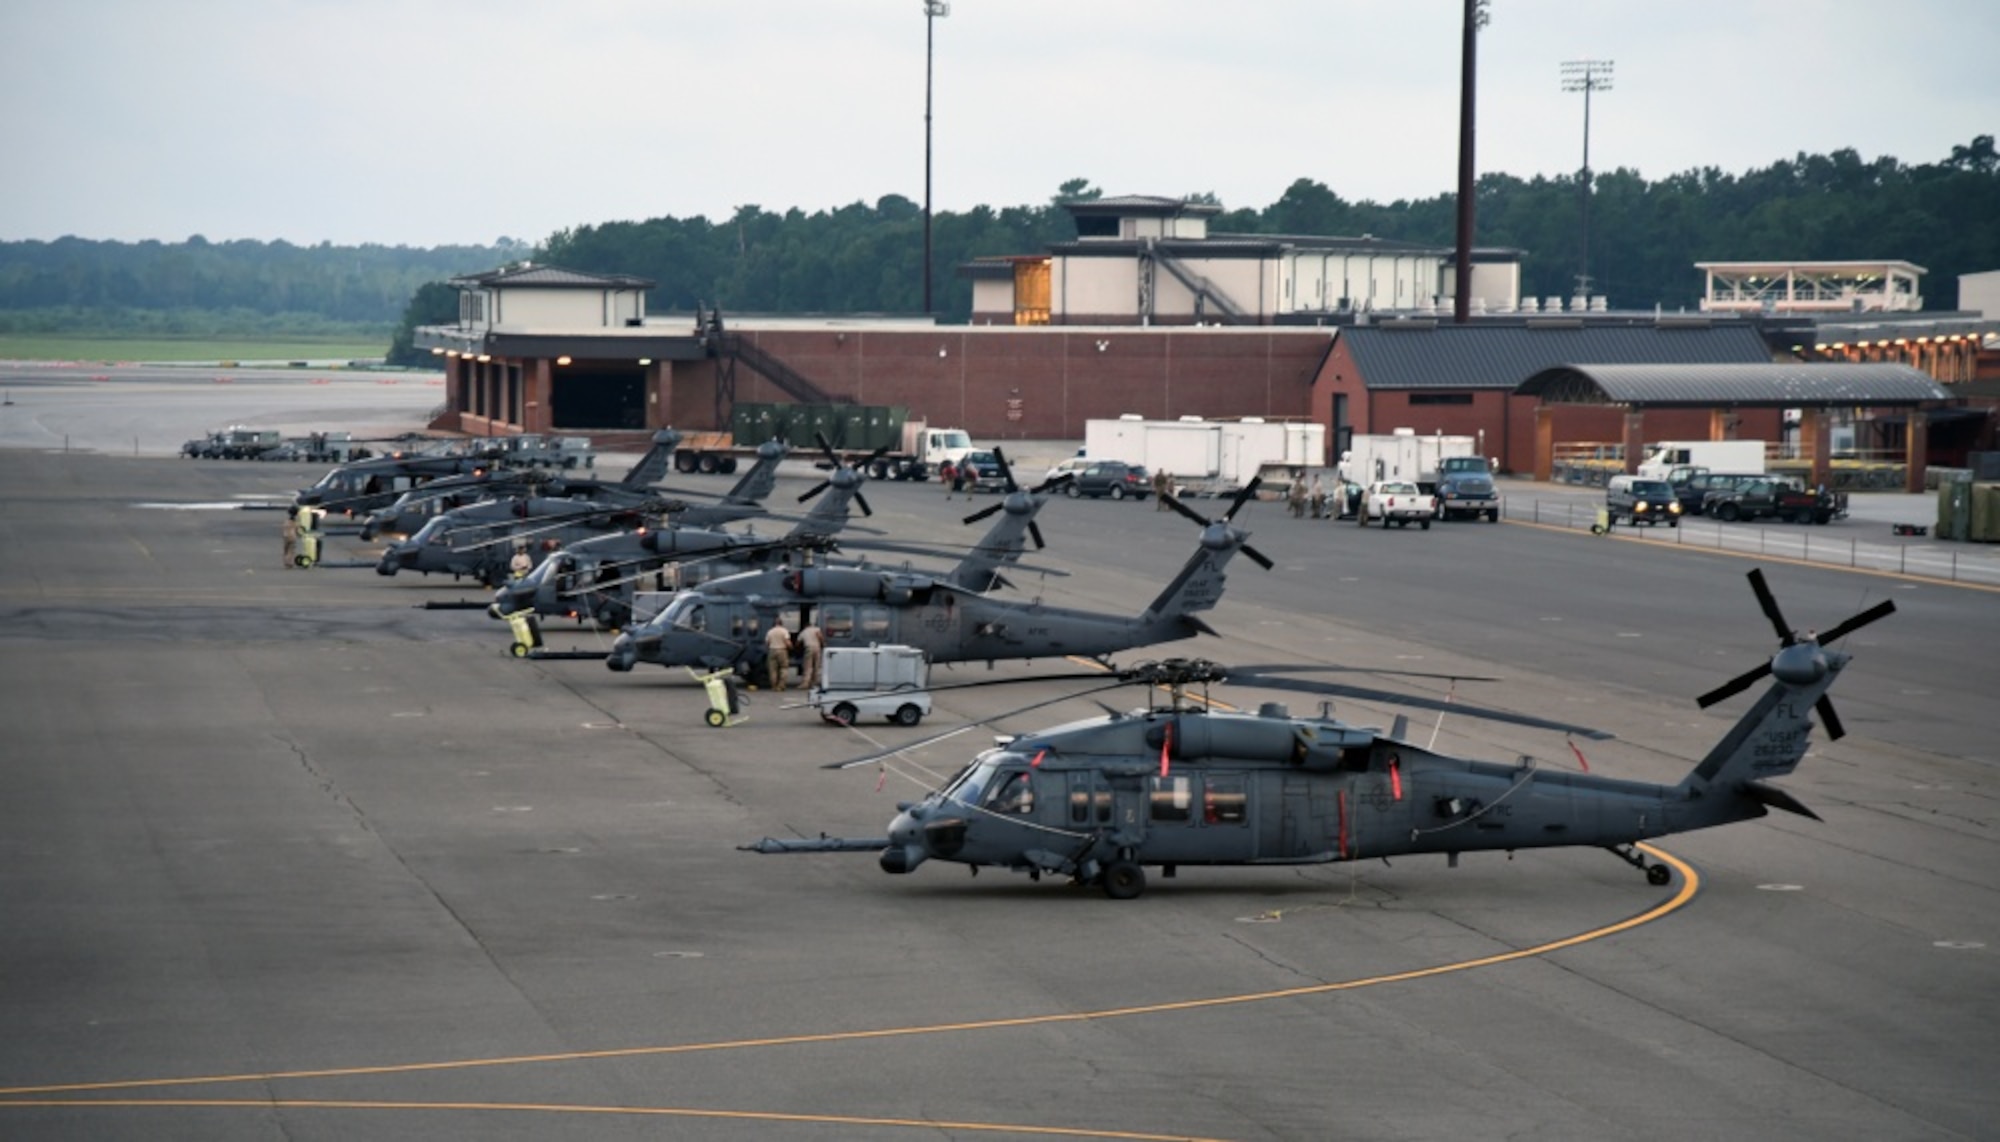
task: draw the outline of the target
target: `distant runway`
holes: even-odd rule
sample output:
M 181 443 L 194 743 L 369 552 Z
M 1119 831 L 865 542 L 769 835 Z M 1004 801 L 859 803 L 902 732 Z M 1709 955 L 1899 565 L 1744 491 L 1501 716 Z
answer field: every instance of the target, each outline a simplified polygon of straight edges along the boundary
M 418 609 L 475 589 L 360 570 L 280 571 L 276 514 L 181 507 L 271 500 L 322 468 L 51 451 L 0 452 L 0 716 L 8 728 L 0 791 L 0 1132 L 10 1138 L 931 1138 L 1976 1138 L 2000 1118 L 2000 912 L 1991 703 L 2000 594 L 1813 567 L 1766 568 L 1792 621 L 1823 626 L 1887 596 L 1900 610 L 1849 641 L 1857 660 L 1833 695 L 1849 728 L 1782 783 L 1826 820 L 1783 817 L 1666 840 L 1680 874 L 1663 890 L 1602 852 L 1569 850 L 1274 869 L 1184 869 L 1133 903 L 991 870 L 884 876 L 870 856 L 760 857 L 734 847 L 762 836 L 865 836 L 983 745 L 980 730 L 877 770 L 822 771 L 869 742 L 758 694 L 745 726 L 711 731 L 684 675 L 508 658 L 506 628 L 479 613 Z M 1290 519 L 1266 503 L 1243 514 L 1275 571 L 1237 564 L 1212 622 L 1227 636 L 1159 648 L 1239 663 L 1317 661 L 1354 667 L 1360 681 L 1599 725 L 1618 737 L 1585 746 L 1593 773 L 1671 781 L 1696 762 L 1741 705 L 1697 711 L 1691 697 L 1771 653 L 1773 637 L 1742 578 L 1752 560 L 1501 524 L 1393 532 Z M 1045 562 L 1075 573 L 1019 585 L 1065 604 L 1130 610 L 1195 543 L 1194 527 L 1145 505 L 1063 501 L 1044 511 Z M 1494 759 L 1572 765 L 1567 743 L 1542 732 L 1447 715 L 1438 746 Z M 926 486 L 875 485 L 873 524 L 900 536 L 957 537 L 968 506 Z M 1041 684 L 943 695 L 922 729 L 865 728 L 890 743 L 1057 693 Z M 1003 733 L 1098 712 L 1086 699 L 993 726 Z M 174 393 L 176 413 L 227 423 L 215 401 Z M 1497 684 L 1398 679 L 1397 669 L 1501 677 Z M 1341 716 L 1385 725 L 1396 707 L 1354 702 Z M 557 645 L 594 646 L 603 636 L 556 628 Z M 808 483 L 788 476 L 772 502 L 789 503 Z M 1302 696 L 1227 693 L 1239 705 Z

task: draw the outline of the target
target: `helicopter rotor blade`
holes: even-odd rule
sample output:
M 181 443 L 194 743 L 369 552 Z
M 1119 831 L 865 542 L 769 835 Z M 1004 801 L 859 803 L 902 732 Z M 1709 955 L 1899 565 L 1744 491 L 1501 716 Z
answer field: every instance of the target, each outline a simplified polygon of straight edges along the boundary
M 872 517 L 873 513 L 871 508 L 865 496 L 857 490 L 854 494 L 854 503 L 860 507 L 864 515 Z
M 1771 673 L 1771 665 L 1768 661 L 1728 681 L 1697 698 L 1698 708 L 1707 708 L 1739 693 L 1748 688 L 1757 681 Z
M 1828 695 L 1822 694 L 1814 705 L 1822 720 L 1822 725 L 1830 740 L 1837 740 L 1845 735 L 1845 730 Z
M 812 499 L 820 494 L 831 485 L 831 480 L 822 480 L 797 497 L 797 502 L 803 503 Z
M 1610 740 L 1614 735 L 1601 729 L 1471 704 L 1449 698 L 1434 698 L 1342 683 L 1328 683 L 1269 675 L 1246 675 L 1241 671 L 1230 670 L 1226 680 L 1230 684 L 1291 691 L 1449 712 L 1480 719 L 1571 734 L 1594 740 Z
M 1254 476 L 1252 480 L 1238 492 L 1230 508 L 1221 518 L 1226 523 L 1231 522 L 1235 516 L 1248 501 L 1254 497 L 1262 482 L 1261 476 Z
M 1885 600 L 1871 608 L 1847 619 L 1819 635 L 1817 640 L 1823 645 L 1834 642 L 1860 628 L 1894 613 L 1896 606 L 1893 600 Z
M 1003 499 L 978 510 L 962 519 L 962 524 L 971 525 L 992 515 L 1004 509 L 1006 501 Z
M 821 765 L 823 769 L 842 770 L 878 762 L 887 758 L 926 747 L 1000 720 L 1073 699 L 1087 697 L 1095 693 L 1128 685 L 1128 679 L 1119 678 L 1103 685 L 1078 692 L 1068 693 L 974 721 L 896 747 L 860 757 Z
M 1031 519 L 1028 524 L 1027 530 L 1035 545 L 1038 550 L 1045 549 L 1047 545 L 1037 523 Z
M 1780 640 L 1781 647 L 1790 647 L 1796 640 L 1795 632 L 1785 621 L 1774 595 L 1770 590 L 1760 568 L 1753 568 L 1747 576 L 1760 607 L 1772 625 Z
M 1240 552 L 1268 571 L 1274 568 L 1273 561 L 1256 549 L 1245 543 L 1239 547 Z

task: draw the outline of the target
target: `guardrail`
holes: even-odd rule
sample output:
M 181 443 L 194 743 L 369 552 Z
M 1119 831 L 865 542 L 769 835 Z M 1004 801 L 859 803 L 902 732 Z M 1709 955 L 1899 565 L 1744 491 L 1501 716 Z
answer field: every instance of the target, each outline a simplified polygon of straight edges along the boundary
M 1802 562 L 1856 568 L 1966 584 L 2000 587 L 2000 545 L 1970 545 L 1914 536 L 1907 544 L 1863 540 L 1848 533 L 1859 521 L 1837 521 L 1833 525 L 1726 523 L 1690 516 L 1674 527 L 1617 525 L 1612 532 L 1618 536 L 1676 546 L 1797 560 Z M 1588 532 L 1597 524 L 1600 504 L 1586 500 L 1547 500 L 1517 496 L 1506 497 L 1502 518 Z

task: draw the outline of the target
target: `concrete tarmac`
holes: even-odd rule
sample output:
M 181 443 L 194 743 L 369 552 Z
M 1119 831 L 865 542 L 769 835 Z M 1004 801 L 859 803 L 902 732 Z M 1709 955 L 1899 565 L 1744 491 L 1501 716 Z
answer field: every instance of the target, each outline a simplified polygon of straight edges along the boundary
M 1833 695 L 1849 728 L 1782 783 L 1826 819 L 1772 818 L 1663 842 L 1681 872 L 1665 890 L 1595 849 L 1277 869 L 1187 869 L 1124 904 L 1087 889 L 938 865 L 890 878 L 867 855 L 760 857 L 734 848 L 764 835 L 879 836 L 895 806 L 963 764 L 983 730 L 881 768 L 826 772 L 819 764 L 1054 695 L 1050 683 L 943 694 L 925 727 L 836 729 L 760 693 L 744 726 L 711 731 L 684 675 L 508 658 L 505 626 L 477 613 L 417 609 L 425 601 L 480 597 L 469 585 L 340 569 L 280 570 L 277 514 L 213 506 L 264 502 L 311 481 L 318 468 L 0 450 L 0 716 L 8 730 L 0 800 L 0 1128 L 8 1138 L 1126 1137 L 1988 1138 L 1999 1110 L 2000 984 L 1993 694 L 2000 594 L 1820 567 L 1762 563 L 1793 624 L 1824 627 L 1888 595 L 1900 611 L 1848 640 L 1857 660 Z M 1677 781 L 1746 704 L 1697 711 L 1691 696 L 1760 661 L 1776 642 L 1742 578 L 1753 560 L 1507 523 L 1390 532 L 1292 519 L 1261 503 L 1239 517 L 1276 569 L 1237 562 L 1213 622 L 1227 636 L 1157 649 L 1236 663 L 1322 662 L 1351 668 L 1334 678 L 1587 723 L 1618 737 L 1582 745 L 1594 773 Z M 1072 605 L 1136 611 L 1193 546 L 1194 527 L 1149 505 L 1056 501 L 1040 519 L 1065 578 L 1017 575 L 1021 592 Z M 959 542 L 967 506 L 928 486 L 870 486 L 875 525 L 900 536 Z M 1560 736 L 1453 713 L 1436 730 L 1441 749 L 1573 765 Z M 994 725 L 1002 733 L 1097 712 L 1081 699 Z M 1394 705 L 1341 701 L 1343 718 L 1386 725 Z M 1397 677 L 1393 670 L 1498 676 L 1489 684 Z M 558 631 L 556 646 L 603 645 L 593 631 Z M 1304 696 L 1220 693 L 1239 706 Z

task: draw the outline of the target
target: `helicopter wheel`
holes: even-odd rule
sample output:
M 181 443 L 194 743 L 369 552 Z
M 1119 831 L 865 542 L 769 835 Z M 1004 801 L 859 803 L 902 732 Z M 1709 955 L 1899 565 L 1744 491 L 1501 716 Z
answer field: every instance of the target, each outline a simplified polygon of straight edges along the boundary
M 705 712 L 704 719 L 707 725 L 714 728 L 719 728 L 723 726 L 726 720 L 726 716 L 722 711 L 712 708 Z
M 1666 886 L 1671 880 L 1671 870 L 1667 865 L 1655 863 L 1647 868 L 1646 873 L 1648 883 L 1655 886 Z
M 1143 869 L 1135 862 L 1121 859 L 1107 863 L 1101 875 L 1101 885 L 1106 896 L 1112 899 L 1125 900 L 1136 898 L 1145 890 L 1145 875 Z
M 530 648 L 527 644 L 520 642 L 515 642 L 510 645 L 510 652 L 511 656 L 518 659 L 527 657 L 529 653 Z

